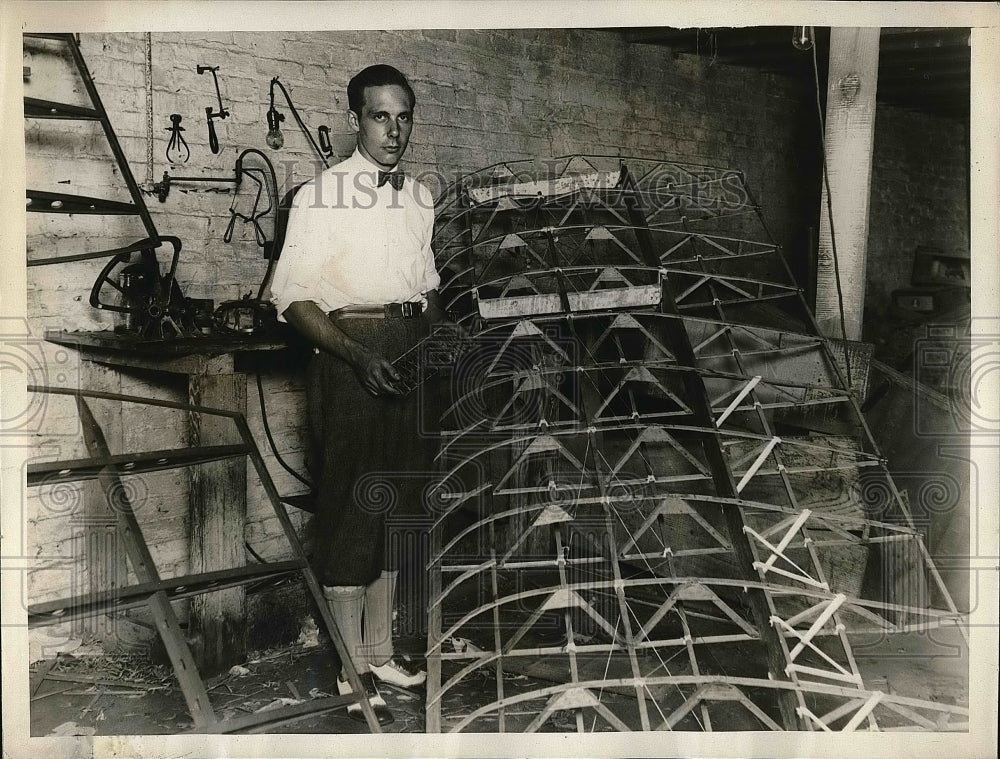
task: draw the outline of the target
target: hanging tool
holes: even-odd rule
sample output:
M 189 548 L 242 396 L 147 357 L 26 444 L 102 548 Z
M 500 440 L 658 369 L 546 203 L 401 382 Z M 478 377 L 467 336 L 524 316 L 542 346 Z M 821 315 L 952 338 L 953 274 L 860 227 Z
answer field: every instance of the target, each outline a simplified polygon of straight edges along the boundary
M 171 134 L 165 153 L 168 162 L 173 163 L 180 163 L 187 162 L 190 156 L 190 149 L 181 133 L 186 130 L 180 125 L 182 118 L 181 114 L 170 114 L 171 126 L 166 128 Z M 181 159 L 181 149 L 184 149 L 184 157 Z
M 263 249 L 264 256 L 270 261 L 255 298 L 249 292 L 243 298 L 222 303 L 214 312 L 213 325 L 216 330 L 229 333 L 252 334 L 268 333 L 277 330 L 277 321 L 273 305 L 262 299 L 277 259 L 273 239 L 269 239 L 260 221 L 269 214 L 277 212 L 277 181 L 274 167 L 268 156 L 256 148 L 248 148 L 239 155 L 235 163 L 233 175 L 229 177 L 196 177 L 172 176 L 164 171 L 163 180 L 152 187 L 162 203 L 166 201 L 172 182 L 205 182 L 233 184 L 233 200 L 230 207 L 230 219 L 223 237 L 224 242 L 231 244 L 237 221 L 253 224 L 256 243 Z M 250 209 L 245 213 L 237 210 L 239 199 L 238 191 L 245 176 L 255 184 L 256 189 Z M 264 163 L 263 167 L 249 165 L 248 156 L 254 156 Z M 263 199 L 266 192 L 266 205 Z
M 236 211 L 238 198 L 235 192 L 230 209 L 231 218 L 223 239 L 227 243 L 231 242 L 234 229 L 237 219 L 253 225 L 257 244 L 263 249 L 268 265 L 255 297 L 248 292 L 242 299 L 224 302 L 215 310 L 214 325 L 218 331 L 246 334 L 267 334 L 275 332 L 278 324 L 275 306 L 263 298 L 277 259 L 273 240 L 269 240 L 259 221 L 274 210 L 277 225 L 277 180 L 273 165 L 266 155 L 257 149 L 250 148 L 241 153 L 236 164 L 237 181 L 244 175 L 257 184 L 253 205 L 247 215 Z M 264 167 L 244 166 L 244 159 L 252 153 L 264 162 Z M 268 196 L 266 208 L 261 209 L 262 194 L 266 191 Z
M 330 128 L 326 125 L 321 125 L 318 129 L 319 142 L 321 150 L 327 157 L 331 157 L 333 154 L 333 150 L 330 137 Z
M 333 151 L 329 143 L 329 127 L 319 127 L 319 135 L 322 144 L 324 139 L 324 128 L 326 132 L 326 143 L 322 148 L 318 145 L 292 102 L 288 92 L 277 76 L 271 79 L 269 93 L 270 105 L 267 115 L 268 131 L 265 140 L 269 147 L 276 150 L 281 148 L 284 143 L 284 138 L 280 130 L 280 122 L 284 121 L 284 115 L 275 108 L 275 88 L 280 90 L 299 127 L 308 140 L 314 150 L 326 167 L 330 167 L 327 157 L 332 155 Z
M 219 108 L 216 113 L 210 106 L 205 108 L 208 126 L 210 150 L 214 154 L 218 154 L 220 149 L 218 139 L 214 125 L 214 119 L 217 118 L 223 120 L 227 118 L 229 114 L 228 110 L 224 108 L 217 76 L 218 66 L 198 65 L 196 70 L 199 75 L 209 72 L 212 73 L 218 100 Z
M 231 218 L 222 240 L 227 243 L 231 242 L 236 221 L 239 220 L 254 225 L 256 243 L 264 249 L 268 243 L 267 237 L 259 222 L 261 218 L 265 217 L 274 209 L 276 198 L 276 178 L 273 166 L 267 156 L 257 149 L 250 148 L 243 151 L 238 158 L 234 169 L 236 188 L 238 190 L 242 177 L 246 176 L 256 184 L 256 192 L 252 206 L 248 215 L 236 211 L 238 196 L 235 190 L 230 209 Z M 249 154 L 255 154 L 266 164 L 265 168 L 244 166 L 244 159 Z M 261 198 L 266 190 L 268 198 L 267 206 L 260 211 Z M 265 249 L 265 257 L 270 258 L 269 251 Z
M 230 209 L 231 219 L 223 238 L 226 243 L 231 242 L 235 221 L 239 219 L 255 226 L 255 236 L 258 243 L 264 250 L 265 257 L 272 258 L 272 241 L 268 240 L 258 221 L 276 208 L 277 182 L 273 165 L 267 156 L 258 149 L 249 148 L 240 153 L 236 161 L 232 176 L 171 176 L 166 170 L 161 181 L 154 184 L 152 188 L 160 202 L 166 202 L 172 184 L 176 182 L 189 183 L 228 183 L 234 185 L 234 199 Z M 235 192 L 238 191 L 245 175 L 257 184 L 257 192 L 249 215 L 237 213 Z M 265 168 L 244 165 L 246 157 L 253 154 L 265 163 Z M 266 208 L 259 210 L 262 194 L 267 191 L 268 201 Z

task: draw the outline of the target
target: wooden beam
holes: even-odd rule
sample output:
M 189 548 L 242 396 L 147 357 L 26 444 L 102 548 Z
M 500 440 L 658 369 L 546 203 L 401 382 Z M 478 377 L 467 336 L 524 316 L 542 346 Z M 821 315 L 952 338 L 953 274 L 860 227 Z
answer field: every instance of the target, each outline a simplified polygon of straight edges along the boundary
M 244 536 L 247 502 L 247 464 L 245 456 L 190 468 L 191 516 L 189 570 L 192 574 L 245 566 Z M 244 660 L 247 649 L 247 628 L 245 616 L 245 590 L 240 586 L 196 597 L 192 602 L 190 628 L 195 656 L 204 673 L 216 673 Z M 189 399 L 192 404 L 219 408 L 246 414 L 247 394 L 246 375 L 231 372 L 232 356 L 218 358 L 221 368 L 209 360 L 204 372 L 189 376 Z M 222 444 L 238 439 L 231 419 L 194 413 L 191 419 L 191 446 Z
M 834 28 L 831 33 L 825 133 L 825 170 L 826 178 L 821 195 L 816 311 L 817 324 L 824 335 L 859 340 L 861 336 L 864 296 L 869 200 L 879 48 L 879 28 Z M 843 310 L 843 324 L 841 320 L 841 302 Z

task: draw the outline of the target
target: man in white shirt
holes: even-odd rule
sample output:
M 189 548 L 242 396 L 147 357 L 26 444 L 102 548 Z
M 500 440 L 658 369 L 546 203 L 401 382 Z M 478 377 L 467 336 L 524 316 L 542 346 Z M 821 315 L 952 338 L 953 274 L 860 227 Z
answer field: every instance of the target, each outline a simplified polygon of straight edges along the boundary
M 420 434 L 420 405 L 415 394 L 404 398 L 396 383 L 401 379 L 390 362 L 428 334 L 431 324 L 445 319 L 437 291 L 440 281 L 430 245 L 434 220 L 431 192 L 396 168 L 413 130 L 414 92 L 402 73 L 390 66 L 376 64 L 355 75 L 348 87 L 348 122 L 358 137 L 354 155 L 304 185 L 295 197 L 280 258 L 270 287 L 279 318 L 295 327 L 317 349 L 308 369 L 307 393 L 317 497 L 314 562 L 327 599 L 381 724 L 393 719 L 377 689 L 375 679 L 408 688 L 422 684 L 427 676 L 393 654 L 391 622 L 397 570 L 386 568 L 385 517 L 389 510 L 419 508 L 423 482 L 418 476 L 431 468 L 434 440 Z M 348 682 L 338 678 L 340 693 L 351 692 Z M 352 717 L 364 719 L 357 705 L 348 710 Z

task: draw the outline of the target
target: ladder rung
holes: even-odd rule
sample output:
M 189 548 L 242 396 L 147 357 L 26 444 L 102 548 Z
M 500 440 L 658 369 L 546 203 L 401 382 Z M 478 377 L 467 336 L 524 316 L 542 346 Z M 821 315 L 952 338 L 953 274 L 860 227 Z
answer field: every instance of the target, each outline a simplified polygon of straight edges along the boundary
M 101 113 L 94 108 L 50 101 L 29 97 L 24 97 L 24 114 L 25 118 L 80 120 L 101 120 Z
M 77 195 L 33 190 L 26 190 L 26 210 L 30 212 L 83 214 L 126 215 L 135 215 L 139 213 L 138 207 L 131 203 Z
M 184 598 L 237 586 L 283 577 L 301 571 L 306 564 L 303 560 L 291 560 L 229 569 L 165 579 L 158 582 L 142 583 L 93 594 L 84 595 L 34 604 L 28 607 L 28 627 L 38 627 L 103 614 L 111 614 L 140 606 L 154 593 L 164 591 L 170 599 Z
M 120 248 L 85 253 L 51 257 L 39 259 L 27 259 L 28 267 L 74 262 L 104 257 L 109 257 L 144 250 L 157 248 L 160 244 L 159 240 L 153 240 L 148 238 Z
M 27 481 L 28 486 L 95 479 L 105 470 L 123 476 L 195 465 L 250 454 L 250 446 L 240 444 L 197 447 L 189 449 L 173 449 L 115 455 L 106 459 L 92 458 L 28 464 Z
M 336 710 L 358 702 L 357 696 L 351 694 L 317 698 L 311 698 L 299 703 L 251 714 L 237 716 L 214 723 L 194 728 L 187 732 L 194 734 L 222 734 L 245 731 L 266 726 L 274 727 L 317 715 L 323 712 Z
M 72 33 L 23 33 L 23 38 L 44 39 L 67 42 L 72 37 Z

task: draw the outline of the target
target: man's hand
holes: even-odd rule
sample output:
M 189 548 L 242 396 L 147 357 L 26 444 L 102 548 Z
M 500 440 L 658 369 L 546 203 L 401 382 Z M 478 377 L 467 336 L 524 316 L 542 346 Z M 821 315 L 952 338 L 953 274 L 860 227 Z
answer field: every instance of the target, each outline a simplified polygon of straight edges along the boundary
M 354 364 L 354 369 L 360 383 L 368 392 L 377 397 L 381 395 L 397 396 L 402 394 L 402 390 L 395 384 L 402 379 L 399 374 L 389 362 L 379 355 L 369 351 L 363 356 L 361 360 Z
M 452 321 L 444 309 L 441 298 L 437 290 L 431 290 L 426 293 L 427 303 L 425 315 L 433 331 L 443 330 L 454 333 L 458 337 L 464 338 L 469 336 L 469 330 L 459 323 Z
M 394 385 L 401 378 L 389 362 L 346 334 L 312 301 L 299 301 L 291 304 L 284 313 L 286 319 L 318 348 L 334 355 L 350 364 L 363 388 L 374 395 L 399 395 L 403 392 Z

